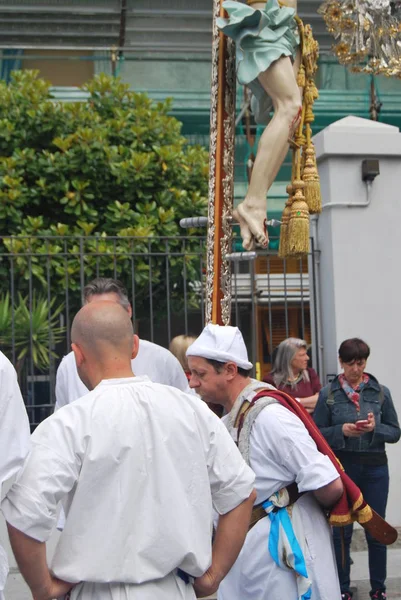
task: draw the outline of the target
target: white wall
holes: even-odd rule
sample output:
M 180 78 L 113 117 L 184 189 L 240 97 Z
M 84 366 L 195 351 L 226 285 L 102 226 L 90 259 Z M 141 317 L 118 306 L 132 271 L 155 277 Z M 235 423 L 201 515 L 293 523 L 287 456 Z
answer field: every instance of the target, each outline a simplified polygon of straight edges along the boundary
M 314 137 L 322 188 L 323 210 L 317 221 L 316 243 L 321 253 L 320 261 L 322 326 L 322 337 L 325 375 L 339 372 L 337 350 L 343 339 L 360 336 L 371 346 L 371 353 L 367 369 L 382 383 L 389 387 L 398 413 L 401 419 L 401 401 L 399 361 L 401 334 L 401 279 L 400 275 L 401 247 L 401 137 L 398 128 L 354 117 L 348 117 L 329 126 Z M 393 525 L 401 526 L 401 475 L 398 465 L 401 455 L 401 443 L 387 446 L 390 466 L 390 495 L 387 517 Z M 364 158 L 379 158 L 380 173 L 372 184 L 369 207 L 345 207 L 349 203 L 365 203 L 367 199 L 367 188 L 361 177 L 361 165 Z M 344 206 L 328 206 L 333 203 L 340 203 Z

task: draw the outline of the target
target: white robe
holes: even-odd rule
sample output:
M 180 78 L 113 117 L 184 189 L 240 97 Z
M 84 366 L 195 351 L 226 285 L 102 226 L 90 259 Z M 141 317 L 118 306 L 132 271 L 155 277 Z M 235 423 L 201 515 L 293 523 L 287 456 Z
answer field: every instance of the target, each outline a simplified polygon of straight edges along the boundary
M 7 495 L 2 507 L 7 521 L 24 533 L 40 541 L 48 539 L 55 523 L 57 503 L 62 500 L 67 519 L 50 567 L 57 577 L 72 582 L 88 582 L 74 590 L 72 598 L 147 598 L 151 599 L 194 598 L 192 586 L 184 584 L 174 573 L 178 567 L 193 576 L 204 574 L 211 562 L 211 532 L 213 507 L 221 514 L 230 511 L 248 497 L 254 485 L 254 474 L 244 461 L 223 424 L 198 398 L 183 393 L 171 387 L 151 383 L 145 376 L 123 379 L 102 381 L 91 393 L 56 412 L 38 427 L 32 437 L 33 448 L 17 481 Z
M 4 495 L 3 485 L 14 476 L 22 466 L 24 458 L 28 454 L 30 443 L 30 428 L 28 418 L 19 387 L 15 370 L 9 360 L 0 351 L 0 499 Z M 0 544 L 0 600 L 2 598 L 8 572 L 8 563 L 5 551 Z
M 136 376 L 147 375 L 152 382 L 170 385 L 187 393 L 192 393 L 189 387 L 187 378 L 180 364 L 174 355 L 168 350 L 156 344 L 141 339 L 139 345 L 139 349 L 137 357 L 132 360 L 132 369 Z M 58 368 L 56 376 L 56 401 L 55 410 L 56 410 L 86 395 L 89 391 L 79 377 L 76 366 L 74 354 L 71 352 L 63 358 Z
M 195 393 L 189 387 L 187 378 L 180 364 L 174 355 L 166 349 L 158 345 L 145 340 L 140 340 L 138 355 L 131 361 L 133 373 L 137 376 L 147 375 L 152 382 L 170 385 L 187 393 Z M 57 371 L 55 388 L 56 398 L 55 411 L 64 406 L 86 395 L 89 391 L 78 375 L 74 353 L 70 351 L 62 360 Z M 57 529 L 62 531 L 65 524 L 65 513 L 61 509 L 57 523 Z
M 319 489 L 338 478 L 338 473 L 329 459 L 318 451 L 316 445 L 299 418 L 278 403 L 264 408 L 257 417 L 250 433 L 250 465 L 256 475 L 255 485 L 257 493 L 256 505 L 261 503 L 278 490 L 296 481 L 300 492 Z M 269 554 L 268 543 L 270 528 L 270 519 L 266 516 L 255 525 L 247 535 L 245 543 L 236 562 L 220 586 L 218 594 L 218 600 L 275 600 L 281 598 L 288 600 L 296 600 L 298 596 L 295 571 L 279 568 Z M 311 493 L 306 493 L 293 505 L 293 511 L 298 511 L 303 524 L 306 542 L 306 553 L 305 557 L 308 574 L 312 581 L 312 600 L 339 600 L 341 597 L 334 554 L 331 531 L 322 509 Z

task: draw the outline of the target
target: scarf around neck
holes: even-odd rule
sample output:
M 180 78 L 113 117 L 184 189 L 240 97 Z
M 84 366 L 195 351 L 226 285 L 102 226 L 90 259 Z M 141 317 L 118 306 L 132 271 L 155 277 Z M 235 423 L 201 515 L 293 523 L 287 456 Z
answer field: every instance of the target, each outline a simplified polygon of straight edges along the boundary
M 344 375 L 345 374 L 340 374 L 338 377 L 340 385 L 350 401 L 354 404 L 358 413 L 360 412 L 360 394 L 363 388 L 369 381 L 369 376 L 364 372 L 362 381 L 354 388 L 349 384 Z

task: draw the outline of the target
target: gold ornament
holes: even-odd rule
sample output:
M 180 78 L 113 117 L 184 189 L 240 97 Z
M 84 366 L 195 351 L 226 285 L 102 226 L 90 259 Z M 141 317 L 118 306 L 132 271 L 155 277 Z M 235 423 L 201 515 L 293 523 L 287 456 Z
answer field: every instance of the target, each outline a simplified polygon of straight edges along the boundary
M 318 10 L 323 16 L 328 31 L 337 40 L 332 49 L 340 63 L 350 68 L 352 72 L 360 72 L 401 77 L 401 24 L 397 15 L 392 14 L 390 0 L 325 0 Z
M 319 94 L 314 81 L 314 77 L 317 70 L 318 44 L 313 37 L 311 26 L 305 25 L 297 15 L 296 19 L 298 26 L 301 45 L 301 62 L 297 79 L 298 85 L 302 82 L 302 113 L 294 137 L 290 142 L 293 154 L 292 159 L 292 176 L 291 183 L 287 188 L 288 198 L 283 212 L 280 236 L 279 256 L 284 258 L 288 256 L 300 256 L 309 252 L 309 212 L 319 212 L 321 204 L 320 195 L 320 185 L 313 145 L 311 138 L 311 124 L 314 120 L 312 107 Z
M 291 212 L 292 194 L 293 190 L 291 184 L 289 184 L 286 189 L 288 195 L 288 199 L 286 203 L 282 214 L 281 221 L 280 234 L 278 256 L 284 258 L 288 256 L 288 226 Z
M 305 185 L 302 180 L 295 180 L 292 185 L 295 190 L 291 206 L 291 212 L 288 227 L 288 255 L 297 257 L 308 253 L 310 249 L 309 214 L 309 210 L 303 192 Z

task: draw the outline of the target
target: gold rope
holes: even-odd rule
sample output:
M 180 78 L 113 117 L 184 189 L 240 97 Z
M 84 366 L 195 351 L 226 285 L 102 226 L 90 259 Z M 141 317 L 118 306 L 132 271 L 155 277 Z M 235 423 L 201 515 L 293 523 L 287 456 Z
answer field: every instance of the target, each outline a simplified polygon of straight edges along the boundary
M 321 213 L 321 199 L 320 182 L 318 173 L 314 146 L 311 138 L 312 132 L 311 125 L 314 121 L 313 106 L 314 102 L 318 97 L 318 91 L 315 84 L 314 79 L 317 68 L 318 48 L 317 42 L 313 38 L 311 26 L 307 25 L 304 28 L 303 38 L 304 42 L 305 70 L 306 82 L 304 98 L 306 103 L 305 122 L 306 144 L 303 150 L 304 160 L 304 164 L 302 178 L 305 183 L 305 195 L 310 214 Z
M 291 211 L 288 226 L 287 256 L 297 256 L 305 254 L 309 252 L 309 212 L 303 192 L 305 185 L 301 178 L 301 149 L 307 141 L 303 133 L 306 110 L 306 105 L 303 101 L 301 116 L 295 136 L 293 148 L 293 152 L 295 167 L 295 174 L 293 174 L 292 183 L 293 198 L 291 205 Z
M 317 171 L 315 152 L 311 138 L 311 124 L 314 120 L 313 109 L 313 104 L 318 96 L 317 89 L 314 82 L 314 77 L 317 69 L 318 45 L 313 38 L 311 29 L 309 25 L 304 26 L 302 21 L 296 14 L 295 19 L 297 23 L 300 37 L 301 61 L 297 77 L 297 85 L 302 88 L 302 115 L 292 144 L 293 157 L 292 180 L 287 189 L 289 196 L 283 212 L 280 239 L 279 255 L 283 257 L 290 256 L 301 256 L 309 252 L 309 214 L 321 211 L 320 183 Z

